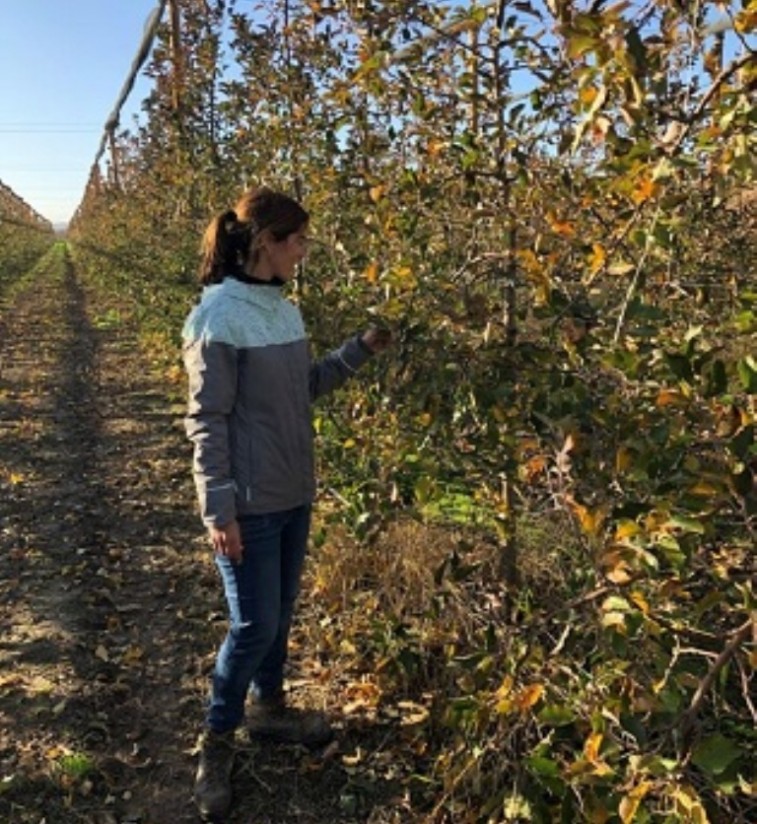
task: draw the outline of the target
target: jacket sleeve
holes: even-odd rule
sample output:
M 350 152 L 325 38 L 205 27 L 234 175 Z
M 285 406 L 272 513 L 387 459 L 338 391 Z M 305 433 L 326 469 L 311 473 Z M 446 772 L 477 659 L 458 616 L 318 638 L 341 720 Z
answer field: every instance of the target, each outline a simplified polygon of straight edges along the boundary
M 194 446 L 193 470 L 203 522 L 208 526 L 223 526 L 236 518 L 235 487 L 231 474 L 229 431 L 229 418 L 235 401 L 237 381 L 237 349 L 230 344 L 197 340 L 185 344 L 183 354 L 189 381 L 189 395 L 185 429 Z
M 359 335 L 357 335 L 318 361 L 313 362 L 310 367 L 310 397 L 314 400 L 339 388 L 366 362 L 371 358 L 372 352 L 362 341 Z

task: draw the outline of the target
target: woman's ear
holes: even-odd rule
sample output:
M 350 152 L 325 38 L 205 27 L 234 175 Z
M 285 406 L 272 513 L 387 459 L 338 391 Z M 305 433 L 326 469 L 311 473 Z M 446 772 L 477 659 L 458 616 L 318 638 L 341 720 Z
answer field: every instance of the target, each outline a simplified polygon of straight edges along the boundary
M 256 238 L 257 244 L 257 248 L 261 250 L 270 251 L 271 245 L 276 241 L 270 229 L 264 229 L 257 234 Z

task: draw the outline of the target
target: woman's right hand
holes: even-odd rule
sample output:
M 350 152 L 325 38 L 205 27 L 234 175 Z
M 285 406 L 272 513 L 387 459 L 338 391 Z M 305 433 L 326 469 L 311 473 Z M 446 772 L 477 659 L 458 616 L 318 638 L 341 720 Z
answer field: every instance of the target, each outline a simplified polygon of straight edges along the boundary
M 233 520 L 227 524 L 220 526 L 211 526 L 209 529 L 210 538 L 214 548 L 215 553 L 228 558 L 231 562 L 236 564 L 241 563 L 243 554 L 243 549 L 239 525 L 237 521 Z

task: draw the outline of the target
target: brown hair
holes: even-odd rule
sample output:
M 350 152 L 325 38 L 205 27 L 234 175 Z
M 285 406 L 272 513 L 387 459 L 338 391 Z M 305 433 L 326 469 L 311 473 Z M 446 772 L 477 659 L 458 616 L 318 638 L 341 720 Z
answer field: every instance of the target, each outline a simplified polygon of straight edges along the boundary
M 221 282 L 225 276 L 243 273 L 250 262 L 254 264 L 259 256 L 260 239 L 264 232 L 268 232 L 276 242 L 281 241 L 307 224 L 309 220 L 308 212 L 293 198 L 267 188 L 246 190 L 233 209 L 216 216 L 207 228 L 202 239 L 199 278 L 203 286 Z

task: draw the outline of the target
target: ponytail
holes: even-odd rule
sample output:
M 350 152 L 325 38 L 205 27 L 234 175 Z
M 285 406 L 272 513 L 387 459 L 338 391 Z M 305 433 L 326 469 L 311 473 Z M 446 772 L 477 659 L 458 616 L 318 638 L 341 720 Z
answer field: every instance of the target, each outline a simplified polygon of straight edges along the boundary
M 252 224 L 240 222 L 235 210 L 229 210 L 216 216 L 206 229 L 201 244 L 201 261 L 198 274 L 201 284 L 205 286 L 221 282 L 226 275 L 242 271 L 247 260 L 252 236 Z

